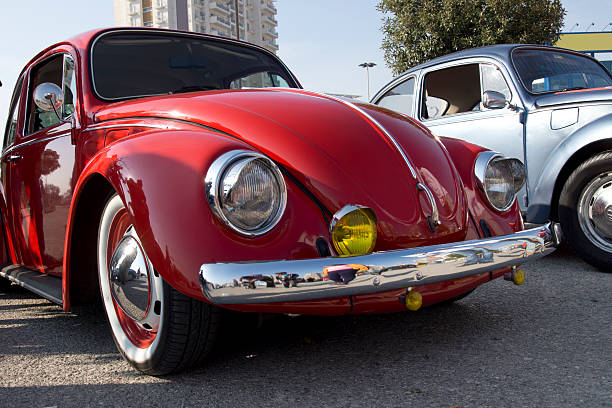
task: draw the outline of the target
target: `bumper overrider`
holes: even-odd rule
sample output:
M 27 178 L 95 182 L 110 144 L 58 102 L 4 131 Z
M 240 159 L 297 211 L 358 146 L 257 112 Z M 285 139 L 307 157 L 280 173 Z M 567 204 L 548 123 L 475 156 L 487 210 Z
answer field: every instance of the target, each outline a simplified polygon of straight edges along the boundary
M 301 260 L 287 260 L 203 264 L 200 269 L 200 283 L 204 295 L 212 304 L 250 304 L 303 301 L 381 292 L 430 284 L 520 265 L 551 253 L 560 242 L 561 232 L 558 224 L 550 223 L 539 227 L 503 236 L 445 244 L 373 253 L 361 256 L 320 258 Z

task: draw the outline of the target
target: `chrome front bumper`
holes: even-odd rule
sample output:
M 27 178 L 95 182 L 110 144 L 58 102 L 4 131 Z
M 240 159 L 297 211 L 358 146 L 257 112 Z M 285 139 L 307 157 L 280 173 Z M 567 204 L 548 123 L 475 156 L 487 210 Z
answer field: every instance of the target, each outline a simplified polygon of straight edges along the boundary
M 560 242 L 561 234 L 558 224 L 550 223 L 542 226 L 504 236 L 446 244 L 374 253 L 360 256 L 319 258 L 303 260 L 288 260 L 203 264 L 200 269 L 200 282 L 203 293 L 210 302 L 216 304 L 249 304 L 302 301 L 372 293 L 423 285 L 460 278 L 522 264 L 551 253 Z

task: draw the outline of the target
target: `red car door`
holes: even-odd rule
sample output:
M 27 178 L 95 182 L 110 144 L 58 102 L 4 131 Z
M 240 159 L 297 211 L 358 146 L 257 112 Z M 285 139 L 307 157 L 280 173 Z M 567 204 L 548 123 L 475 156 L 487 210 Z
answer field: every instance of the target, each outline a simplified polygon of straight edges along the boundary
M 61 276 L 67 220 L 74 182 L 74 146 L 71 140 L 71 126 L 69 118 L 74 110 L 76 91 L 74 75 L 74 59 L 67 53 L 56 53 L 37 64 L 30 71 L 25 103 L 20 104 L 25 113 L 22 131 L 16 133 L 15 142 L 8 155 L 3 158 L 8 162 L 5 188 L 9 197 L 7 201 L 7 209 L 13 221 L 9 226 L 18 258 L 17 262 L 26 267 L 35 270 Z M 55 112 L 43 111 L 35 105 L 33 98 L 36 87 L 44 82 L 51 82 L 61 87 L 64 94 L 64 102 L 59 111 L 60 119 Z

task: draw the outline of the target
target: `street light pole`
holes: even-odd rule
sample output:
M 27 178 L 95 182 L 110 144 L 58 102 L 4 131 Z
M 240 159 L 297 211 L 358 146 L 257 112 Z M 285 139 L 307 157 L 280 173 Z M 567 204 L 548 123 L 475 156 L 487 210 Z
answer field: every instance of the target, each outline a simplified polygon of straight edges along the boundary
M 369 77 L 369 68 L 378 65 L 372 62 L 365 62 L 358 65 L 358 66 L 366 69 L 367 81 L 367 89 L 368 103 L 370 100 L 370 96 Z

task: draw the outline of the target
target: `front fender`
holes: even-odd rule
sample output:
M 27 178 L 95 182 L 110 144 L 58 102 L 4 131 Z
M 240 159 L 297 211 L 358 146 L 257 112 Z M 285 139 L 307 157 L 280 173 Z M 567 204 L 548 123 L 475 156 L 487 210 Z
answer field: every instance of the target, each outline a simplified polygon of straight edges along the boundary
M 502 212 L 493 209 L 484 196 L 481 190 L 478 188 L 474 171 L 474 165 L 479 154 L 488 149 L 462 140 L 446 137 L 440 137 L 440 140 L 448 152 L 461 178 L 469 209 L 480 237 L 495 236 L 507 234 L 521 230 L 523 226 L 517 201 L 506 211 Z M 474 239 L 472 236 L 466 239 Z M 489 230 L 484 232 L 483 228 Z
M 589 123 L 575 131 L 554 149 L 548 157 L 530 200 L 526 218 L 531 222 L 542 223 L 549 219 L 551 211 L 552 200 L 558 178 L 566 164 L 579 152 L 588 146 L 606 140 L 612 142 L 612 113 L 601 117 Z
M 298 188 L 287 179 L 287 208 L 281 220 L 273 230 L 261 236 L 253 238 L 241 236 L 231 230 L 212 213 L 205 196 L 204 176 L 211 163 L 220 155 L 234 149 L 253 150 L 250 146 L 230 137 L 209 132 L 165 130 L 145 132 L 117 141 L 100 150 L 87 164 L 76 185 L 73 206 L 82 198 L 81 193 L 91 178 L 99 174 L 106 179 L 121 198 L 129 213 L 146 252 L 156 269 L 169 284 L 186 295 L 204 300 L 198 280 L 199 266 L 205 262 L 221 262 L 272 259 L 295 259 L 318 257 L 316 241 L 319 236 L 328 237 L 327 225 L 318 207 Z

